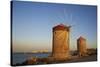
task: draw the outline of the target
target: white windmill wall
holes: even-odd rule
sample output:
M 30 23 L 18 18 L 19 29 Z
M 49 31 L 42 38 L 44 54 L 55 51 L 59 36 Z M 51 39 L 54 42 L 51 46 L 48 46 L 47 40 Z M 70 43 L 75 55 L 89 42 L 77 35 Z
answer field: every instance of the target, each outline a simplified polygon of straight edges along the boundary
M 78 50 L 79 56 L 85 56 L 87 51 L 86 44 L 86 39 L 85 39 L 82 37 L 80 37 L 77 41 Z
M 64 59 L 69 57 L 69 31 L 66 29 L 62 30 L 54 30 L 53 33 L 53 49 L 52 56 L 56 59 L 61 60 L 59 59 Z M 66 26 L 66 28 L 67 28 L 67 27 Z

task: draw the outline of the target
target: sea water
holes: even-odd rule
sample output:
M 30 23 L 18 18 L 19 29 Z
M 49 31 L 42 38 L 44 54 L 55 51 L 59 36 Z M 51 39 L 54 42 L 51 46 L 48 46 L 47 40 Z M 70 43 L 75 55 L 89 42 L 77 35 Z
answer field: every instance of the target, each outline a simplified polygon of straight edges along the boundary
M 21 63 L 32 57 L 44 58 L 48 57 L 51 53 L 13 53 L 12 56 L 12 62 L 13 64 L 20 63 Z

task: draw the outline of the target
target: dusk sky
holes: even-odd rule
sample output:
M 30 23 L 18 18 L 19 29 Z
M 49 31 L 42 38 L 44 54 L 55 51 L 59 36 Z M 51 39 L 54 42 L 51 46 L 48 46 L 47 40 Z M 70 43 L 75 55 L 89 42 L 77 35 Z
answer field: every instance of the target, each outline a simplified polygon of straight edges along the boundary
M 13 52 L 30 52 L 34 50 L 42 50 L 46 49 L 50 51 L 52 50 L 52 28 L 56 25 L 60 24 L 61 23 L 69 26 L 71 25 L 70 40 L 70 48 L 71 50 L 75 50 L 77 47 L 77 39 L 81 36 L 82 36 L 87 39 L 87 47 L 90 48 L 96 48 L 97 46 L 97 8 L 96 6 L 82 5 L 63 4 L 45 3 L 30 2 L 18 1 L 13 1 L 13 9 L 12 28 L 12 35 L 13 41 L 12 39 L 13 48 Z

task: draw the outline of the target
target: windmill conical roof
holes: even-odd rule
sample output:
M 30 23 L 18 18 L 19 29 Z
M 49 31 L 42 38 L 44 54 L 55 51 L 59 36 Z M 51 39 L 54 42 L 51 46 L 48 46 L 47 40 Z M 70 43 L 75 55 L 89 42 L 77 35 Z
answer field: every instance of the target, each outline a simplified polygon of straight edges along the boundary
M 80 40 L 87 40 L 83 37 L 81 36 L 77 39 Z
M 53 27 L 54 30 L 64 30 L 68 28 L 67 26 L 63 24 L 59 24 L 59 25 Z

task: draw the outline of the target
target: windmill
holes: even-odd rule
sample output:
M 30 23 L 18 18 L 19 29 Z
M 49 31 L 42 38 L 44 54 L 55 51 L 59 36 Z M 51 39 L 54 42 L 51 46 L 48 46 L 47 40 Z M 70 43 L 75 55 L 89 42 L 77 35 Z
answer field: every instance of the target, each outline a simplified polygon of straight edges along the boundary
M 72 26 L 68 26 L 66 25 L 61 23 L 61 24 L 58 25 L 53 27 L 53 43 L 52 56 L 53 56 L 55 60 L 63 60 L 68 59 L 70 55 L 69 52 L 70 38 L 70 27 Z M 64 12 L 65 14 L 65 11 Z

